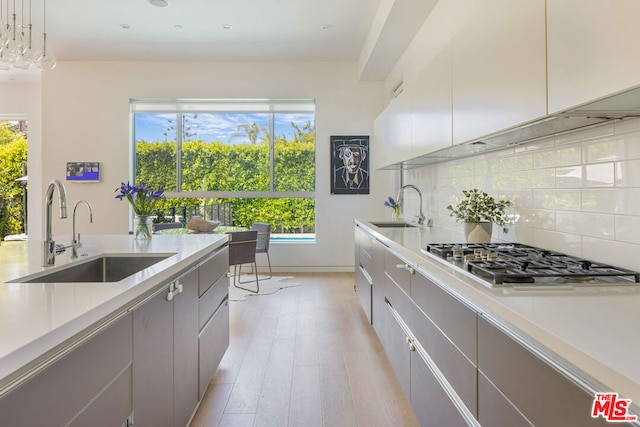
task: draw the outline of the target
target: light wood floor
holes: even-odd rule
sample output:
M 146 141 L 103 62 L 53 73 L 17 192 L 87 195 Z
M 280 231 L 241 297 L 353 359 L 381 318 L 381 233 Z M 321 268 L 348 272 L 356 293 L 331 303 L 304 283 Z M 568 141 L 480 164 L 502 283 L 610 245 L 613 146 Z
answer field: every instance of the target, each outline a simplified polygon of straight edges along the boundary
M 333 427 L 366 426 L 418 426 L 417 421 L 385 356 L 382 346 L 360 307 L 353 288 L 354 275 L 349 273 L 295 274 L 292 280 L 303 285 L 283 289 L 271 295 L 249 297 L 246 301 L 230 303 L 231 334 L 230 345 L 206 394 L 190 427 L 213 426 L 329 426 Z

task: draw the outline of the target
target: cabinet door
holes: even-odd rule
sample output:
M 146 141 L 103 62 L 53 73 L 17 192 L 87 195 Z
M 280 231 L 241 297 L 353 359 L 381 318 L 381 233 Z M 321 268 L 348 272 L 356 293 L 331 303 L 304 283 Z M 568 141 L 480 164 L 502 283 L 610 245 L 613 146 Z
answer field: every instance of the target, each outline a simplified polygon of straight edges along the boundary
M 207 389 L 224 354 L 229 345 L 229 302 L 225 300 L 199 334 L 199 357 L 200 361 L 199 378 L 199 396 L 202 398 Z
M 435 427 L 448 426 L 446 427 L 468 426 L 469 424 L 445 391 L 425 361 L 417 351 L 410 351 L 411 375 L 411 405 L 422 427 Z
M 637 20 L 640 15 L 640 3 L 636 0 L 547 0 L 549 113 L 557 112 L 640 84 L 640 27 Z
M 546 115 L 546 55 L 545 32 L 545 0 L 478 0 L 475 4 L 475 14 L 452 41 L 453 143 L 464 142 Z
M 372 266 L 373 270 L 372 277 L 373 282 L 372 291 L 372 324 L 379 338 L 382 340 L 386 313 L 385 294 L 384 254 L 386 249 L 384 245 L 375 239 L 372 244 Z
M 397 97 L 391 100 L 389 104 L 380 116 L 376 119 L 374 132 L 375 136 L 375 150 L 373 160 L 374 167 L 379 168 L 393 164 L 411 158 L 411 98 L 407 93 L 403 92 Z
M 199 270 L 195 269 L 178 280 L 184 290 L 173 298 L 174 310 L 174 322 L 173 326 L 174 340 L 174 399 L 175 417 L 174 426 L 186 426 L 199 401 L 198 388 L 198 300 Z
M 385 351 L 392 367 L 396 375 L 399 380 L 404 392 L 407 397 L 411 397 L 411 356 L 407 339 L 408 337 L 403 328 L 396 319 L 397 315 L 391 307 L 387 305 L 388 314 L 386 317 L 387 322 L 385 326 Z
M 173 358 L 173 322 L 174 314 L 172 302 L 167 301 L 167 287 L 133 311 L 133 396 L 135 425 L 160 427 L 167 426 L 173 426 L 174 418 L 174 411 L 173 398 L 174 393 L 173 374 L 174 363 Z
M 451 49 L 448 45 L 433 60 L 417 78 L 411 86 L 412 106 L 412 158 L 451 146 L 452 142 L 452 101 L 451 86 L 452 82 Z
M 517 409 L 487 378 L 483 373 L 478 373 L 478 420 L 483 427 L 501 427 L 505 426 L 516 427 L 531 427 L 531 424 Z

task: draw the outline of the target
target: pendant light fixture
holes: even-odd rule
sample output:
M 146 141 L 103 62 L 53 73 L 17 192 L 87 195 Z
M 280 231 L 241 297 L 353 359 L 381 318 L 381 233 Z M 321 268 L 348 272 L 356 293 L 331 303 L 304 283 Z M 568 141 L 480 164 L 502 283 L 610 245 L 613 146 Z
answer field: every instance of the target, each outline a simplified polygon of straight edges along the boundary
M 42 0 L 43 10 L 43 30 L 42 43 L 38 50 L 34 48 L 32 17 L 32 0 L 20 0 L 20 11 L 15 0 L 0 0 L 0 70 L 25 70 L 35 67 L 45 70 L 52 70 L 56 65 L 56 58 L 47 42 L 46 23 L 46 0 Z M 28 1 L 28 11 L 25 10 L 25 1 Z M 13 6 L 10 12 L 10 5 Z

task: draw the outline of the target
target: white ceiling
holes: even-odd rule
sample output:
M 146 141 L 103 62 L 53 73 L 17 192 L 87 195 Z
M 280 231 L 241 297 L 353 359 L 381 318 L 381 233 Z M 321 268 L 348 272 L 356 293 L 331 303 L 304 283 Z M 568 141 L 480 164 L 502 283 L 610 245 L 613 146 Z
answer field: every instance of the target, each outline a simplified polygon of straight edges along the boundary
M 361 78 L 365 80 L 381 80 L 400 56 L 435 3 L 435 0 L 169 0 L 169 7 L 154 7 L 146 0 L 48 0 L 46 26 L 49 43 L 58 61 L 360 61 Z M 31 0 L 34 37 L 42 38 L 42 0 Z M 20 80 L 39 73 L 0 72 L 0 81 L 16 78 Z M 7 1 L 11 12 L 13 0 L 0 0 L 5 20 Z M 22 1 L 28 11 L 28 0 L 16 0 L 19 15 Z

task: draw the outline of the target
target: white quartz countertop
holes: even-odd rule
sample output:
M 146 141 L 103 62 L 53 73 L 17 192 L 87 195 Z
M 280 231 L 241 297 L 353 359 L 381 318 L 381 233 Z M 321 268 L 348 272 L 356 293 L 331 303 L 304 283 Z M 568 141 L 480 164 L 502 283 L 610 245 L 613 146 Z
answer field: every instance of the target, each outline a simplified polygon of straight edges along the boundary
M 577 286 L 561 290 L 518 290 L 511 287 L 489 287 L 424 250 L 428 243 L 451 243 L 462 242 L 462 234 L 436 228 L 419 227 L 407 228 L 381 228 L 372 224 L 372 220 L 355 220 L 356 225 L 360 226 L 419 270 L 451 293 L 519 338 L 533 349 L 554 362 L 566 372 L 596 391 L 617 393 L 632 400 L 632 409 L 637 413 L 640 406 L 640 305 L 640 286 L 589 287 Z
M 0 252 L 0 391 L 7 387 L 21 369 L 25 369 L 31 364 L 65 342 L 96 325 L 177 278 L 179 273 L 202 260 L 226 243 L 228 236 L 221 234 L 194 234 L 190 235 L 154 235 L 150 242 L 133 241 L 132 236 L 121 235 L 82 236 L 83 247 L 78 251 L 82 255 L 78 261 L 71 261 L 68 256 L 69 251 L 56 257 L 56 265 L 52 267 L 41 267 L 41 242 L 1 242 Z M 102 283 L 7 283 L 21 277 L 82 261 L 101 254 L 112 254 L 138 256 L 157 254 L 170 255 L 165 259 L 118 282 Z M 71 241 L 68 235 L 55 240 L 62 242 Z

